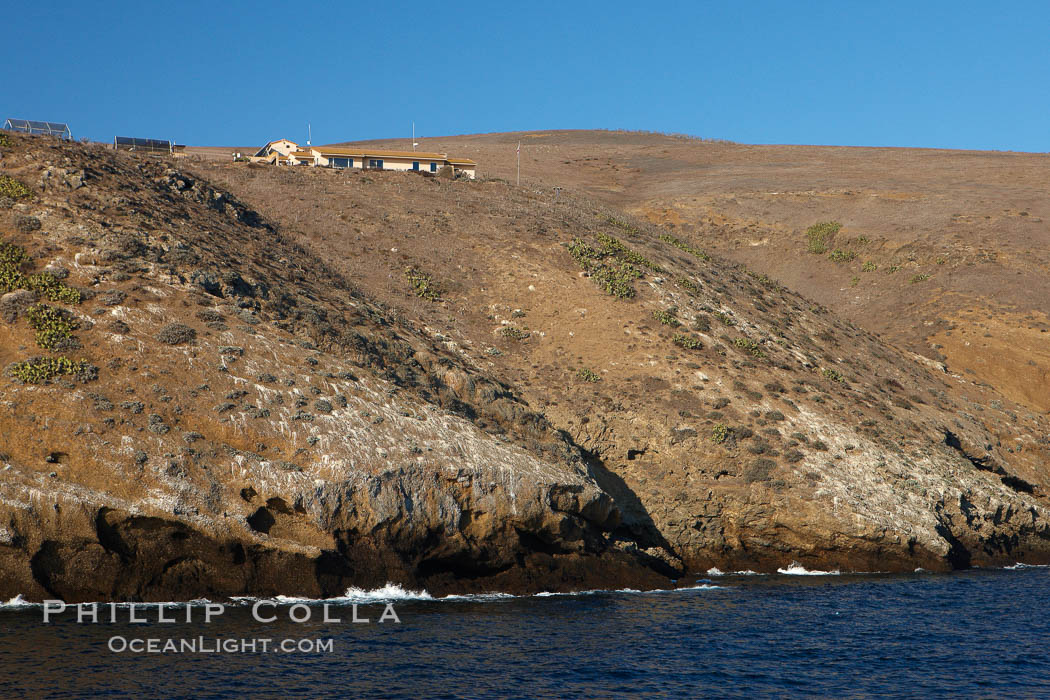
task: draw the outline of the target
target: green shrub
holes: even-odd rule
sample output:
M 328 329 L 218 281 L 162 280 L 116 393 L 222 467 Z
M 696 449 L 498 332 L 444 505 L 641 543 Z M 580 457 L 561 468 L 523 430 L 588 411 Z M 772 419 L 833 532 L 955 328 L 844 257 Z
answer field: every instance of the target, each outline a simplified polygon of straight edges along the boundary
M 675 307 L 671 307 L 665 310 L 654 310 L 652 313 L 653 317 L 662 324 L 674 327 L 679 327 L 681 324 L 680 320 L 676 318 L 677 308 Z
M 25 279 L 24 288 L 34 291 L 52 301 L 73 304 L 79 304 L 83 296 L 79 290 L 68 286 L 49 273 L 44 272 L 27 276 Z
M 839 372 L 832 368 L 824 368 L 822 371 L 822 375 L 829 380 L 841 383 L 845 381 L 844 377 Z
M 16 245 L 0 241 L 0 294 L 19 289 L 26 289 L 35 292 L 51 301 L 78 304 L 81 300 L 82 296 L 80 291 L 65 284 L 49 273 L 40 273 L 27 275 L 22 272 L 22 268 L 31 260 L 24 249 Z
M 0 132 L 0 147 L 6 148 L 11 146 L 11 141 L 8 135 Z
M 27 310 L 26 317 L 31 328 L 36 331 L 35 340 L 40 347 L 46 349 L 53 349 L 61 346 L 72 337 L 73 333 L 79 326 L 79 321 L 68 312 L 64 310 L 44 305 L 36 305 Z
M 9 365 L 8 372 L 11 377 L 25 384 L 48 384 L 52 379 L 62 376 L 72 376 L 81 381 L 86 382 L 97 379 L 98 369 L 84 360 L 74 361 L 66 357 L 36 357 Z
M 629 248 L 616 238 L 603 233 L 598 233 L 597 238 L 603 249 L 607 254 L 616 258 L 634 265 L 647 268 L 658 273 L 664 272 L 662 267 L 645 257 Z
M 405 269 L 405 276 L 409 282 L 417 296 L 430 301 L 434 301 L 439 299 L 440 293 L 431 275 L 425 273 L 415 268 L 410 267 Z
M 607 216 L 606 219 L 609 223 L 621 229 L 630 236 L 635 236 L 640 233 L 639 229 L 628 222 L 621 220 L 611 216 Z
M 642 272 L 629 261 L 618 259 L 609 248 L 600 250 L 577 238 L 569 244 L 568 249 L 571 256 L 590 276 L 593 282 L 610 295 L 623 299 L 632 298 L 635 294 L 633 280 L 642 277 Z M 605 239 L 616 240 L 606 235 Z
M 677 238 L 669 234 L 661 234 L 659 239 L 693 255 L 704 262 L 710 262 L 711 257 L 700 249 L 693 247 Z
M 32 192 L 25 184 L 18 180 L 7 175 L 2 175 L 0 178 L 0 197 L 6 197 L 16 201 L 32 197 Z
M 851 250 L 834 249 L 827 257 L 834 262 L 852 262 L 856 257 L 856 253 Z
M 11 266 L 15 268 L 19 268 L 30 261 L 30 258 L 22 247 L 4 241 L 0 241 L 0 266 Z
M 869 260 L 864 263 L 862 267 L 862 271 L 867 272 L 873 272 L 877 270 L 877 264 L 874 262 Z
M 930 275 L 926 273 L 915 274 L 910 280 L 910 283 L 914 284 L 917 283 L 922 282 L 930 278 Z
M 501 328 L 500 333 L 503 337 L 509 338 L 521 341 L 529 338 L 531 334 L 527 328 L 523 329 L 508 325 Z
M 827 251 L 828 243 L 832 236 L 841 229 L 841 224 L 833 221 L 828 221 L 824 222 L 819 222 L 813 225 L 806 230 L 807 246 L 809 252 L 816 254 L 823 254 Z
M 730 430 L 725 424 L 717 424 L 712 428 L 711 439 L 715 444 L 722 444 L 726 442 L 730 435 Z
M 694 295 L 699 295 L 701 292 L 701 288 L 699 284 L 692 280 L 684 277 L 679 277 L 675 279 L 676 284 Z
M 702 348 L 702 344 L 700 340 L 694 336 L 677 332 L 673 337 L 673 343 L 686 349 L 697 350 Z
M 636 293 L 631 281 L 638 278 L 642 275 L 634 266 L 624 261 L 615 267 L 604 263 L 593 268 L 590 272 L 592 280 L 605 292 L 615 297 L 623 299 L 632 298 Z
M 758 343 L 748 338 L 741 337 L 734 340 L 734 344 L 740 348 L 746 350 L 756 357 L 765 357 L 765 354 Z
M 592 383 L 601 381 L 601 378 L 599 374 L 588 368 L 583 368 L 577 371 L 577 377 L 579 380 Z
M 717 312 L 715 315 L 724 325 L 729 326 L 735 326 L 737 321 L 727 314 L 723 312 Z

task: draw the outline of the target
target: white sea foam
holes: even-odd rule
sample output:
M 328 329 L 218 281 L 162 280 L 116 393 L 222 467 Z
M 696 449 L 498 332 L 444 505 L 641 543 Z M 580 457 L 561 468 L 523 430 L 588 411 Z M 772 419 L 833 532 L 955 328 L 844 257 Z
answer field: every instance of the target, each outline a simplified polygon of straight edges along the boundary
M 1036 568 L 1050 568 L 1050 565 L 1037 565 L 1031 564 L 1017 563 L 1010 566 L 1002 567 L 1006 570 L 1035 569 Z
M 839 575 L 839 570 L 830 571 L 808 570 L 796 562 L 793 562 L 789 567 L 777 569 L 778 573 L 786 575 L 811 576 L 816 576 Z
M 408 590 L 397 584 L 389 583 L 380 588 L 369 590 L 351 586 L 342 596 L 323 599 L 280 595 L 272 597 L 236 596 L 229 598 L 235 605 L 249 606 L 261 601 L 287 606 L 299 604 L 312 605 L 336 605 L 367 604 L 416 601 L 449 602 L 494 602 L 529 597 L 500 592 L 469 594 L 453 594 L 436 598 L 425 590 L 416 591 Z M 671 589 L 640 590 L 631 588 L 617 589 L 599 589 L 571 592 L 538 592 L 534 597 L 565 597 L 607 594 L 661 594 L 724 588 L 717 585 L 702 583 L 696 586 Z M 196 599 L 186 602 L 157 602 L 143 603 L 117 602 L 112 604 L 119 608 L 135 605 L 142 608 L 197 606 L 202 606 L 211 602 L 207 599 Z M 20 594 L 5 603 L 0 603 L 0 610 L 42 607 L 42 603 L 26 601 Z M 99 605 L 109 605 L 112 603 L 99 603 Z
M 498 593 L 464 594 L 452 594 L 436 599 L 440 601 L 483 602 L 515 599 L 518 597 L 508 593 Z
M 532 597 L 566 597 L 608 594 L 655 594 L 678 593 L 687 591 L 721 589 L 723 586 L 711 584 L 700 584 L 695 586 L 670 589 L 657 589 L 641 590 L 628 588 L 622 589 L 596 589 L 572 592 L 543 592 L 537 593 Z
M 36 603 L 25 600 L 21 594 L 19 594 L 4 603 L 0 603 L 0 609 L 16 609 L 42 607 L 42 603 Z
M 706 572 L 709 576 L 748 576 L 763 575 L 751 570 L 747 570 L 724 572 L 714 566 Z

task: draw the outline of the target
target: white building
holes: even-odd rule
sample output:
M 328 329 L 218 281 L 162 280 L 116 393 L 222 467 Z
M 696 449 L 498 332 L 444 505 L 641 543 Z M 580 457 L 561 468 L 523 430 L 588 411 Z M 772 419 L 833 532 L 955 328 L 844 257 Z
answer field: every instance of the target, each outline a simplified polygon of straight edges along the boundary
M 322 146 L 303 149 L 293 142 L 285 139 L 268 143 L 251 158 L 252 162 L 280 165 L 306 165 L 318 167 L 414 171 L 435 173 L 445 167 L 451 167 L 454 174 L 461 174 L 472 179 L 476 177 L 476 163 L 471 159 L 451 158 L 445 153 L 417 151 L 398 151 L 371 149 L 359 147 L 332 147 Z

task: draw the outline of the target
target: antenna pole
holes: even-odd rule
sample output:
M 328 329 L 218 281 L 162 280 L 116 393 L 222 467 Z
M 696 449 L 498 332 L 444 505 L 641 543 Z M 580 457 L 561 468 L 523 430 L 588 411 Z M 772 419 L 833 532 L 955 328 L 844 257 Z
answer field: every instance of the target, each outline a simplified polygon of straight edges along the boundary
M 307 145 L 310 146 L 312 141 L 312 127 L 310 123 L 308 121 L 308 138 Z

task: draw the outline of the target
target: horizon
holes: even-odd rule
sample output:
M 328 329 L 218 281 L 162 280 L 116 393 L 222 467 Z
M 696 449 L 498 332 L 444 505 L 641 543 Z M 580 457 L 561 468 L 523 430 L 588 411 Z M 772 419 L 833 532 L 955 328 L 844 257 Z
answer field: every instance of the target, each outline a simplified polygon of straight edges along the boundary
M 71 2 L 46 7 L 31 6 L 11 14 L 3 54 L 13 66 L 1 117 L 68 122 L 75 137 L 110 143 L 115 135 L 166 139 L 197 146 L 257 145 L 282 136 L 305 142 L 309 123 L 316 143 L 409 138 L 414 121 L 417 137 L 557 130 L 641 130 L 760 145 L 812 145 L 1048 152 L 1043 126 L 1050 97 L 1036 87 L 1050 50 L 1038 35 L 1050 8 L 1033 3 L 991 9 L 976 3 L 932 2 L 916 8 L 902 2 L 858 9 L 821 1 L 801 9 L 763 0 L 741 8 L 672 3 L 642 8 L 626 4 L 533 4 L 517 18 L 478 2 L 450 9 L 427 6 L 322 9 L 306 23 L 275 2 L 141 7 L 122 0 L 100 10 Z M 396 27 L 377 34 L 360 28 Z

